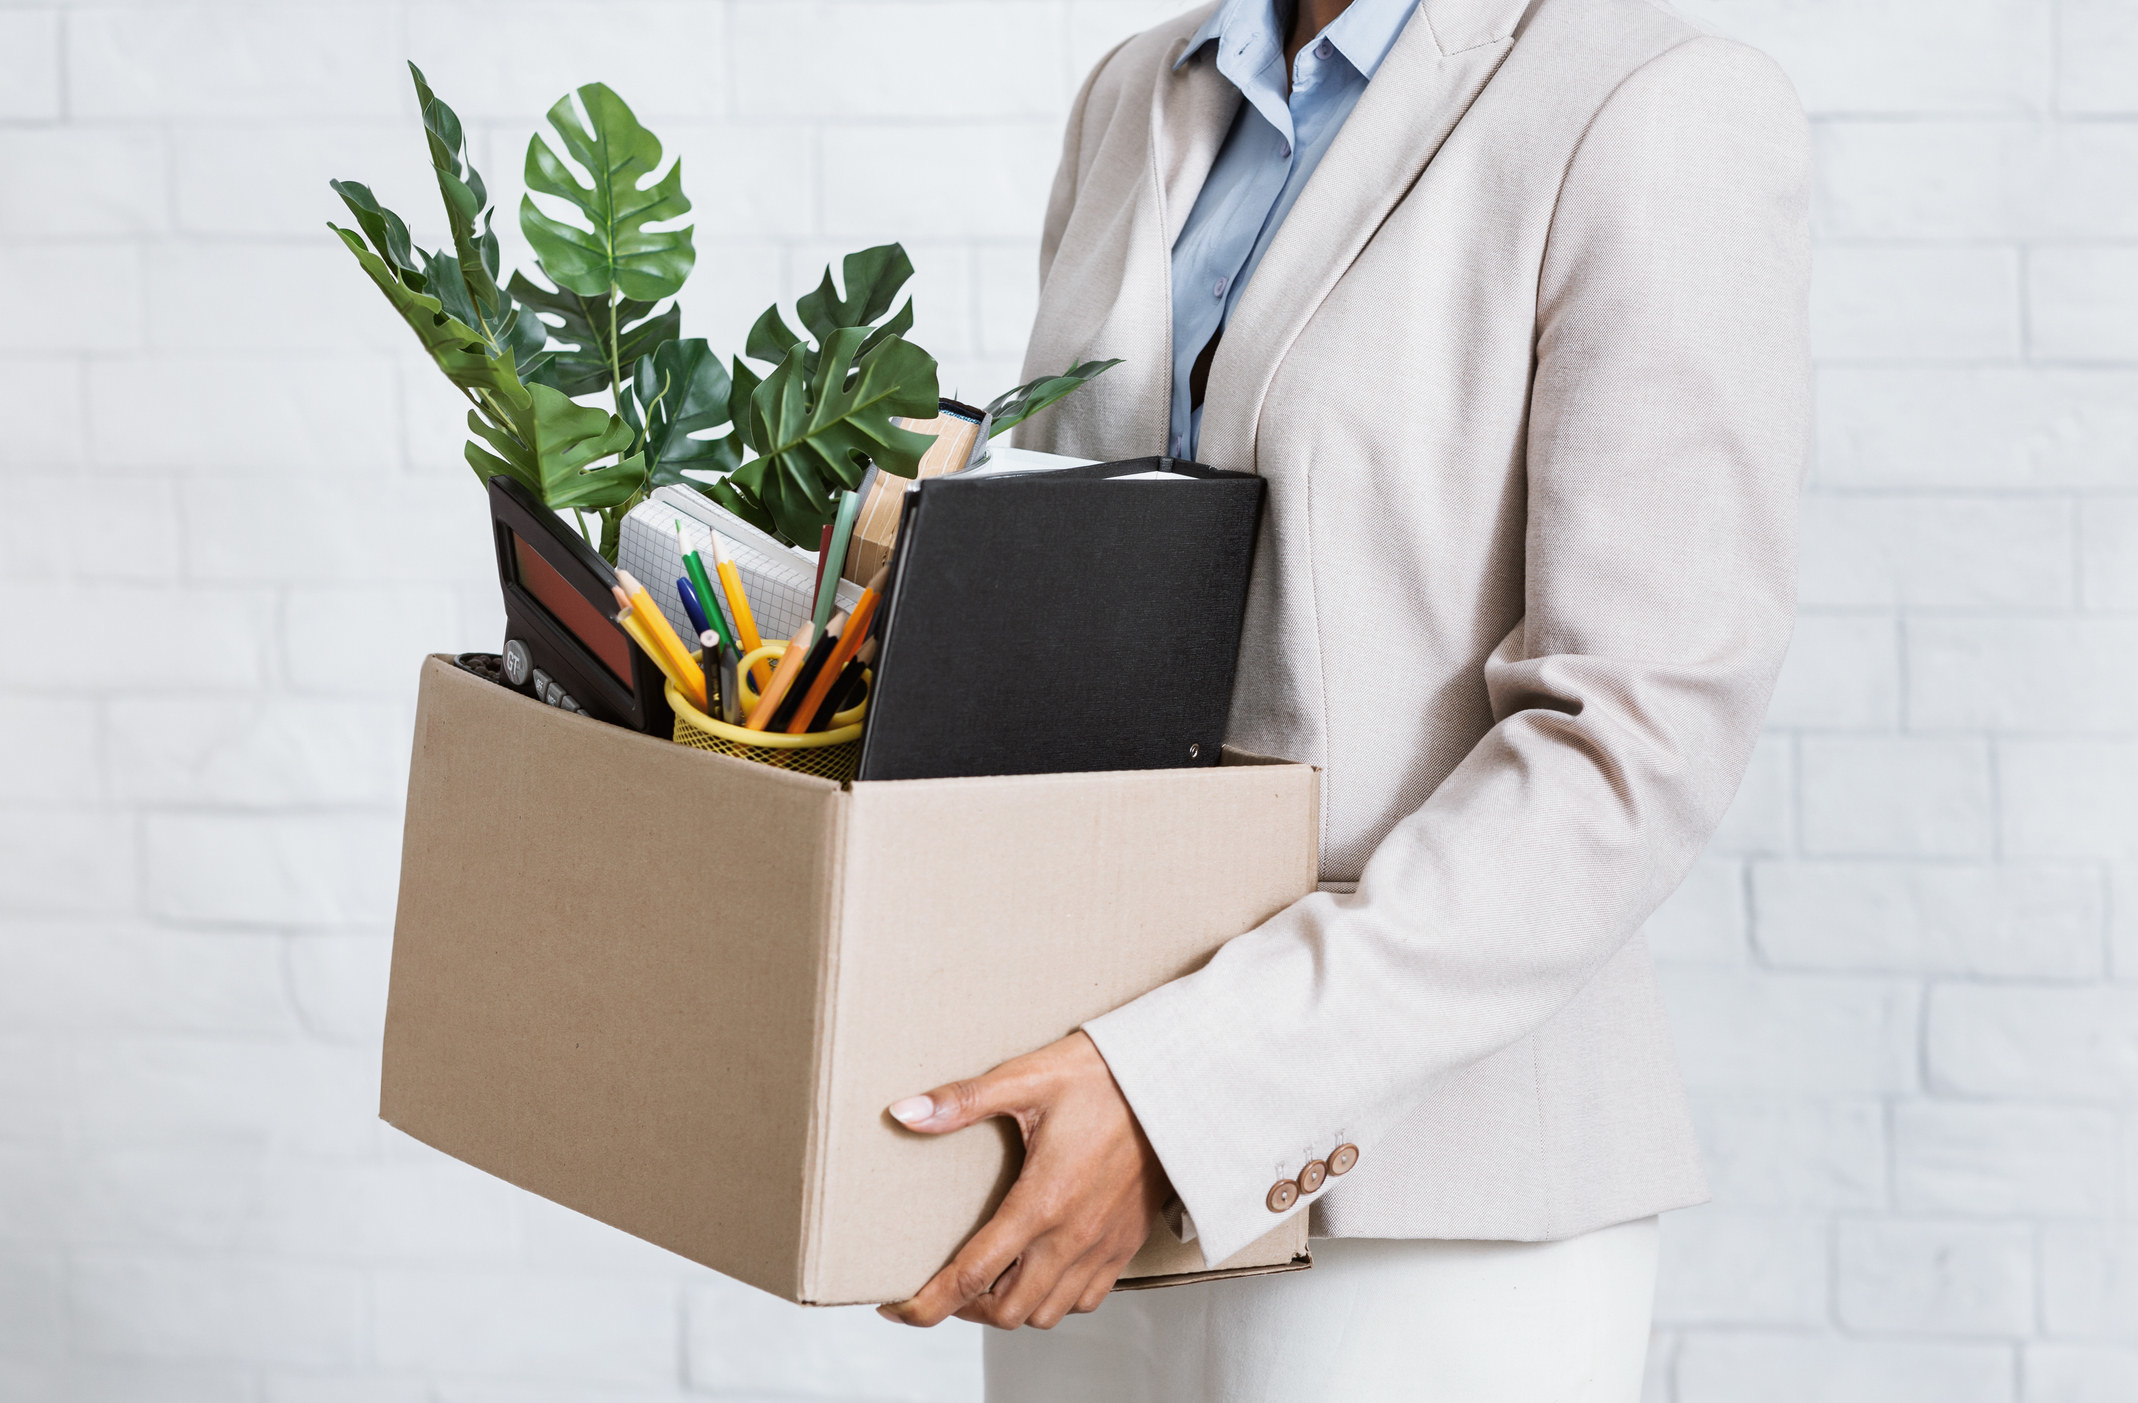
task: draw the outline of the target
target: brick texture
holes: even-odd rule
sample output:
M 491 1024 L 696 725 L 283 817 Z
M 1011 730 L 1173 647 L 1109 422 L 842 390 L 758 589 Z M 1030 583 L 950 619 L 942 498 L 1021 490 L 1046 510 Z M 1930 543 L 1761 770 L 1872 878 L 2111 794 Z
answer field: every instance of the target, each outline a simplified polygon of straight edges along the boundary
M 577 82 L 615 84 L 684 163 L 701 249 L 685 330 L 732 347 L 765 301 L 802 292 L 845 250 L 896 237 L 916 258 L 917 337 L 940 356 L 946 390 L 983 400 L 1013 381 L 1034 306 L 1035 239 L 1067 101 L 1098 54 L 1183 0 L 0 0 L 0 572 L 13 600 L 0 689 L 0 1399 L 270 1403 L 679 1403 L 683 1399 L 967 1403 L 981 1395 L 976 1331 L 900 1332 L 865 1312 L 797 1310 L 449 1161 L 376 1122 L 377 1060 L 417 657 L 496 643 L 499 616 L 478 495 L 459 459 L 462 410 L 326 234 L 329 176 L 365 179 L 434 245 L 441 231 L 401 60 L 415 58 L 466 119 L 515 261 L 522 152 L 544 109 Z M 1649 924 L 1716 1198 L 1668 1221 L 1646 1403 L 2103 1403 L 2138 1399 L 2138 545 L 2138 0 L 1680 0 L 1696 19 L 1769 50 L 1795 79 L 1814 123 L 1818 430 L 1805 493 L 1800 625 L 1766 736 L 1709 852 Z M 97 620 L 114 647 L 82 647 L 79 619 Z

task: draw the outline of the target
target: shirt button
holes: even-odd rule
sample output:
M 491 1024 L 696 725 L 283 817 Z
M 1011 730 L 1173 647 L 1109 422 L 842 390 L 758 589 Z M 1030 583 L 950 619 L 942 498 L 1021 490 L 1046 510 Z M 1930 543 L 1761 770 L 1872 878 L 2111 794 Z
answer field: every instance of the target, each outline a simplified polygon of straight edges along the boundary
M 1221 277 L 1215 281 L 1212 291 L 1214 297 L 1222 298 L 1226 293 L 1229 286 L 1229 278 Z
M 1318 43 L 1314 51 L 1316 57 L 1325 60 L 1329 59 L 1334 51 L 1331 42 L 1325 39 Z

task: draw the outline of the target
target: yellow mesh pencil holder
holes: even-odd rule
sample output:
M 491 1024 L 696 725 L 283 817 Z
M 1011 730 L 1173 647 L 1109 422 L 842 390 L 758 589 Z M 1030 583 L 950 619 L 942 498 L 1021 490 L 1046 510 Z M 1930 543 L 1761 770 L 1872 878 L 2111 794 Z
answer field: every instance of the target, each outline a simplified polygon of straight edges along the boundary
M 691 704 L 670 680 L 664 690 L 674 715 L 673 739 L 678 744 L 842 782 L 852 779 L 858 767 L 862 722 L 867 706 L 866 694 L 858 704 L 833 716 L 829 730 L 796 734 L 751 730 L 710 717 Z M 744 714 L 756 706 L 760 696 L 751 683 L 750 672 L 760 661 L 777 661 L 789 647 L 786 641 L 770 642 L 742 656 L 737 668 L 739 698 Z M 864 682 L 873 680 L 864 670 Z

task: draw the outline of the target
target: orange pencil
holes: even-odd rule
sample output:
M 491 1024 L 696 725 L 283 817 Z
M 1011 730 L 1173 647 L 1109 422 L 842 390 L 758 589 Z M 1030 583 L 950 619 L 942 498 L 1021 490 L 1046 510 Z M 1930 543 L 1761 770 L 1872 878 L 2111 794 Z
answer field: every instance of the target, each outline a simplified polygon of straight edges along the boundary
M 804 733 L 843 671 L 847 663 L 861 647 L 880 597 L 880 590 L 887 578 L 887 567 L 882 567 L 871 579 L 851 613 L 843 633 L 787 727 L 789 734 Z
M 814 626 L 812 622 L 805 622 L 790 641 L 769 683 L 745 722 L 745 729 L 763 731 L 804 665 L 814 640 Z

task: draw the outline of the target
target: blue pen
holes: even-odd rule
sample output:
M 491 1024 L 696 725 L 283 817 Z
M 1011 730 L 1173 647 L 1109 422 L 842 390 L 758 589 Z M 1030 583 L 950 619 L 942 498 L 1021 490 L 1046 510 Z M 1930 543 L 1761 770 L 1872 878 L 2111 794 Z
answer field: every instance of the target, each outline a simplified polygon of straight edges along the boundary
M 691 583 L 687 578 L 679 577 L 675 582 L 685 611 L 692 623 L 694 633 L 701 634 L 707 631 L 710 626 Z

